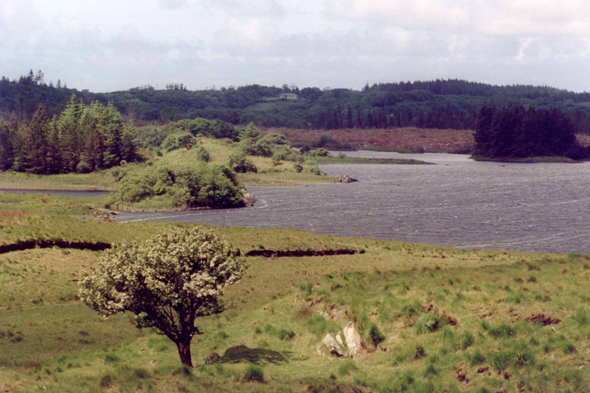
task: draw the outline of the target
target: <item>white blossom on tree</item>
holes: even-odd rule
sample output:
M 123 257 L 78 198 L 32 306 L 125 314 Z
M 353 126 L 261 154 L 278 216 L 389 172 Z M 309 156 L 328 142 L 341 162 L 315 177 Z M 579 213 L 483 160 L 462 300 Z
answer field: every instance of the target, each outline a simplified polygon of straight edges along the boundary
M 228 243 L 211 232 L 197 227 L 174 230 L 157 236 L 139 245 L 116 245 L 102 256 L 97 267 L 89 272 L 83 272 L 80 282 L 80 299 L 104 317 L 127 311 L 134 313 L 137 328 L 155 328 L 158 332 L 167 336 L 177 345 L 182 364 L 192 367 L 190 344 L 193 336 L 202 333 L 195 324 L 196 318 L 222 312 L 224 308 L 220 298 L 226 287 L 239 281 L 247 264 Z

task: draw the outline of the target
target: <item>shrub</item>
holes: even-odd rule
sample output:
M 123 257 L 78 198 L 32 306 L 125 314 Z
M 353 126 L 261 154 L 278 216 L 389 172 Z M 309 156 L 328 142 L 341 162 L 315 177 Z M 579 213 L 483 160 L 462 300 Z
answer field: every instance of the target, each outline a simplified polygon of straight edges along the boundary
M 328 150 L 324 148 L 319 148 L 315 150 L 314 150 L 313 154 L 319 157 L 326 157 L 330 156 L 330 154 Z
M 122 179 L 117 196 L 117 201 L 135 203 L 155 195 L 167 195 L 175 206 L 194 207 L 198 206 L 221 207 L 232 207 L 239 206 L 243 203 L 235 172 L 223 165 L 208 164 L 204 163 L 195 167 L 181 166 L 172 168 L 160 167 L 156 168 L 151 167 L 129 174 Z
M 229 167 L 239 173 L 245 173 L 249 172 L 258 173 L 257 167 L 255 165 L 250 159 L 246 158 L 245 154 L 241 153 L 233 153 L 229 158 Z
M 191 134 L 187 132 L 171 134 L 166 137 L 166 139 L 162 143 L 160 147 L 162 151 L 167 152 L 179 149 L 184 147 L 189 149 L 195 144 L 196 140 Z
M 76 172 L 79 173 L 88 173 L 92 172 L 92 166 L 88 163 L 84 161 L 82 161 L 78 163 L 76 167 Z
M 202 146 L 198 148 L 196 152 L 196 156 L 198 161 L 208 162 L 210 159 L 210 155 L 208 151 L 203 147 Z
M 303 171 L 303 167 L 300 163 L 296 163 L 295 165 L 294 163 L 294 169 L 297 173 L 301 173 Z
M 369 341 L 376 347 L 382 342 L 385 340 L 385 337 L 380 331 L 376 324 L 371 324 L 369 331 Z
M 253 365 L 249 365 L 244 375 L 244 381 L 249 382 L 253 382 L 264 383 L 264 374 L 262 368 Z

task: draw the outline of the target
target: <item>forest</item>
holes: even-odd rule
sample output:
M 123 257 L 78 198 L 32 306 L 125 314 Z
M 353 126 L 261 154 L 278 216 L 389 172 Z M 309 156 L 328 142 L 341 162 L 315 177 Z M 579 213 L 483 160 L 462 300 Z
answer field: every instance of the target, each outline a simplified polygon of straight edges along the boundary
M 555 108 L 547 110 L 519 106 L 510 108 L 483 107 L 479 113 L 476 127 L 474 156 L 496 159 L 501 158 L 509 158 L 516 159 L 530 157 L 565 157 L 576 160 L 590 158 L 590 149 L 581 147 L 577 140 L 575 133 L 575 128 L 569 118 L 559 110 Z
M 20 172 L 28 172 L 40 174 L 52 174 L 74 172 L 85 173 L 100 169 L 105 169 L 136 159 L 135 135 L 133 126 L 125 122 L 119 111 L 111 103 L 106 106 L 96 101 L 87 106 L 73 94 L 69 102 L 59 117 L 55 116 L 51 118 L 44 106 L 39 106 L 29 121 L 13 111 L 7 122 L 0 118 L 0 170 L 11 169 Z
M 309 129 L 378 128 L 412 127 L 446 129 L 475 129 L 480 108 L 488 106 L 513 108 L 518 107 L 546 110 L 556 108 L 563 112 L 577 133 L 590 133 L 590 93 L 577 93 L 545 86 L 532 86 L 524 85 L 500 86 L 457 80 L 446 80 L 369 84 L 360 90 L 337 88 L 299 87 L 285 84 L 281 87 L 254 85 L 236 87 L 232 86 L 192 91 L 185 84 L 171 83 L 161 89 L 148 85 L 115 92 L 95 93 L 68 88 L 65 83 L 47 84 L 41 70 L 36 74 L 32 71 L 15 81 L 4 77 L 0 80 L 0 116 L 8 117 L 14 111 L 19 117 L 31 119 L 41 103 L 49 117 L 61 113 L 66 107 L 73 92 L 86 105 L 96 101 L 106 106 L 110 101 L 127 121 L 139 126 L 154 122 L 163 123 L 185 119 L 203 118 L 244 125 L 254 122 L 257 126 Z

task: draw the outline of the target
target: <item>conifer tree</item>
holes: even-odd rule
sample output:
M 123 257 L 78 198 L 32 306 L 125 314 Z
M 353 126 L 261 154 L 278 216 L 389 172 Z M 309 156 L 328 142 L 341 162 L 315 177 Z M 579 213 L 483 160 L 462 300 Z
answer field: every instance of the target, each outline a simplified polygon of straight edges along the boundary
M 46 173 L 47 144 L 48 122 L 47 113 L 41 105 L 34 115 L 28 127 L 22 128 L 23 132 L 22 169 L 35 173 Z

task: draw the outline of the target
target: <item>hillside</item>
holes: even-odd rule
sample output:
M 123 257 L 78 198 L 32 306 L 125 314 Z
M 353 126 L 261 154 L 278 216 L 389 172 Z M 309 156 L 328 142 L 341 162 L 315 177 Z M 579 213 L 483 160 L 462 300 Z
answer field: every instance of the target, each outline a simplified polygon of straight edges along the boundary
M 483 105 L 492 105 L 500 107 L 521 105 L 541 109 L 556 107 L 567 113 L 576 128 L 577 133 L 590 133 L 590 93 L 576 93 L 544 86 L 497 86 L 458 80 L 445 80 L 375 84 L 359 90 L 309 87 L 302 88 L 285 86 L 281 88 L 256 85 L 223 88 L 216 90 L 189 91 L 183 86 L 169 86 L 164 90 L 159 90 L 150 85 L 117 92 L 96 93 L 40 84 L 25 76 L 17 82 L 3 78 L 0 82 L 0 114 L 7 116 L 13 111 L 24 117 L 31 117 L 39 104 L 44 105 L 50 115 L 61 113 L 73 92 L 86 104 L 96 100 L 103 103 L 112 102 L 128 119 L 140 124 L 153 121 L 166 122 L 187 118 L 219 119 L 235 124 L 247 124 L 252 121 L 260 126 L 297 128 L 301 129 L 382 128 L 410 127 L 444 129 L 474 129 L 478 111 Z

